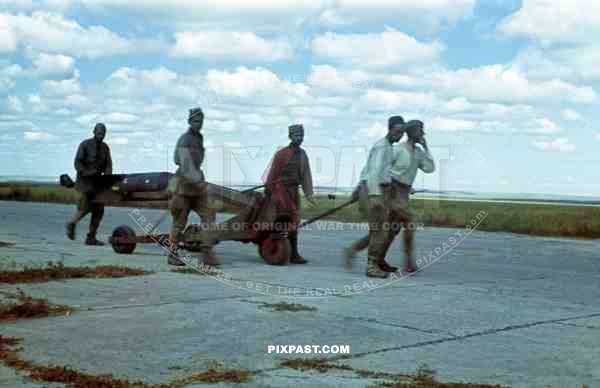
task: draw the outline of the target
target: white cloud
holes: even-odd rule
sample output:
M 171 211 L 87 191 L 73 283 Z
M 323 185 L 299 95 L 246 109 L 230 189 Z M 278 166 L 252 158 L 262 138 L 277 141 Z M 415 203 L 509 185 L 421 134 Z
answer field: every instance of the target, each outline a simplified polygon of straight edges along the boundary
M 89 127 L 93 125 L 94 123 L 99 121 L 100 115 L 98 114 L 94 114 L 90 113 L 88 114 L 80 115 L 79 117 L 75 118 L 75 121 L 79 124 L 83 126 Z
M 456 107 L 459 108 L 461 102 L 482 102 L 516 104 L 553 101 L 561 103 L 590 104 L 598 101 L 598 96 L 594 88 L 567 82 L 556 77 L 547 80 L 537 79 L 516 65 L 495 64 L 472 68 L 463 68 L 452 70 L 433 65 L 425 70 L 410 67 L 394 73 L 337 68 L 330 65 L 313 66 L 308 78 L 308 84 L 326 89 L 330 88 L 337 93 L 344 91 L 348 92 L 353 88 L 357 89 L 382 90 L 393 88 L 416 93 L 429 93 L 433 91 L 440 96 L 453 99 Z M 403 105 L 417 106 L 424 105 L 412 102 L 406 98 Z M 440 110 L 439 105 L 436 110 Z
M 10 89 L 14 87 L 16 83 L 15 79 L 23 73 L 23 69 L 17 64 L 4 65 L 0 62 L 0 90 L 6 90 Z
M 322 100 L 316 100 L 308 106 L 299 106 L 291 107 L 289 110 L 290 115 L 294 117 L 304 117 L 309 116 L 317 118 L 317 117 L 324 118 L 333 119 L 337 118 L 342 114 L 342 110 L 336 107 L 327 106 L 319 101 Z
M 546 118 L 542 118 L 540 119 L 536 119 L 534 120 L 532 128 L 530 129 L 530 133 L 547 134 L 551 134 L 563 131 L 557 124 L 550 120 Z
M 397 110 L 412 112 L 415 114 L 432 109 L 440 105 L 440 101 L 433 92 L 396 92 L 378 89 L 370 89 L 359 98 L 359 104 L 368 110 L 375 111 L 399 111 Z
M 0 53 L 5 52 L 11 52 L 15 50 L 17 46 L 18 39 L 14 30 L 14 29 L 10 23 L 10 20 L 8 16 L 0 13 Z
M 206 81 L 209 91 L 215 93 L 214 95 L 205 95 L 205 101 L 211 105 L 217 104 L 235 97 L 244 98 L 248 103 L 257 104 L 273 103 L 284 104 L 297 103 L 305 100 L 309 98 L 309 87 L 303 83 L 297 82 L 291 82 L 281 78 L 276 74 L 269 70 L 264 68 L 258 67 L 254 69 L 249 69 L 245 67 L 239 67 L 233 72 L 217 70 L 209 70 L 206 75 Z M 247 97 L 254 97 L 248 100 Z
M 578 121 L 582 119 L 582 116 L 576 111 L 572 109 L 568 108 L 567 109 L 563 109 L 561 112 L 561 116 L 564 120 L 573 121 Z
M 136 0 L 124 2 L 117 0 L 83 0 L 83 4 L 88 8 L 107 13 L 118 12 L 124 15 L 143 16 L 144 20 L 149 20 L 192 28 L 200 25 L 204 30 L 208 27 L 233 29 L 237 30 L 252 27 L 253 30 L 289 32 L 291 30 L 300 30 L 307 25 L 319 24 L 331 27 L 357 22 L 374 26 L 401 21 L 405 24 L 410 24 L 429 31 L 436 29 L 441 25 L 453 24 L 471 15 L 475 4 L 475 0 L 341 0 L 337 1 L 323 0 L 306 1 L 294 0 L 284 0 L 280 1 L 264 0 L 247 1 L 239 0 L 220 0 L 216 6 L 214 1 L 206 0 L 191 1 L 179 0 Z
M 450 112 L 461 112 L 473 109 L 473 104 L 467 99 L 463 97 L 457 97 L 451 99 L 444 104 L 444 110 Z
M 72 111 L 70 109 L 64 108 L 60 108 L 55 111 L 55 112 L 57 115 L 64 116 L 70 116 L 72 115 Z
M 81 125 L 86 126 L 93 126 L 97 122 L 102 122 L 109 126 L 115 124 L 129 124 L 138 122 L 141 120 L 139 116 L 133 114 L 120 112 L 107 112 L 103 113 L 88 113 L 81 115 L 74 120 Z
M 12 9 L 31 9 L 32 5 L 32 0 L 0 0 L 0 6 Z
M 585 104 L 597 102 L 598 97 L 594 89 L 588 86 L 579 86 L 557 79 L 546 81 L 537 81 L 531 80 L 521 71 L 517 68 L 498 64 L 469 69 L 461 69 L 454 71 L 443 71 L 424 75 L 423 80 L 426 85 L 433 88 L 439 88 L 447 93 L 451 92 L 456 95 L 460 95 L 474 100 L 496 102 L 506 102 L 510 103 L 551 99 Z
M 35 94 L 32 94 L 28 96 L 28 102 L 31 104 L 40 104 L 41 102 L 41 98 L 39 95 Z
M 34 68 L 33 73 L 40 77 L 44 77 L 55 78 L 53 77 L 62 78 L 69 77 L 73 74 L 75 61 L 72 57 L 64 55 L 55 55 L 43 53 L 32 54 Z
M 437 28 L 440 24 L 454 24 L 460 20 L 471 16 L 476 0 L 360 0 L 340 0 L 336 9 L 341 19 L 357 20 L 364 22 L 372 21 L 380 24 L 385 21 L 392 22 L 402 20 L 404 24 L 409 24 L 413 23 L 425 29 L 430 30 Z
M 84 27 L 76 21 L 68 19 L 57 13 L 42 11 L 36 11 L 29 15 L 20 14 L 16 15 L 5 13 L 0 15 L 0 37 L 8 37 L 10 44 L 4 43 L 5 49 L 15 49 L 18 43 L 22 43 L 35 49 L 46 52 L 67 54 L 77 57 L 85 57 L 92 59 L 104 56 L 127 53 L 134 50 L 138 52 L 150 49 L 150 42 L 146 40 L 137 40 L 133 41 L 122 37 L 103 26 L 94 26 Z M 153 43 L 158 46 L 157 42 Z
M 123 136 L 118 136 L 114 137 L 111 137 L 109 141 L 110 144 L 119 145 L 126 145 L 129 143 L 129 139 L 127 137 Z
M 226 155 L 229 154 L 235 154 L 243 156 L 247 155 L 248 151 L 246 146 L 239 142 L 224 142 L 223 144 L 225 149 L 224 151 Z
M 343 93 L 341 94 L 354 93 L 365 90 L 370 88 L 369 80 L 373 77 L 371 74 L 361 70 L 349 70 L 341 71 L 330 65 L 312 65 L 306 82 L 313 87 L 336 94 Z
M 268 0 L 245 1 L 241 0 L 220 0 L 216 6 L 214 1 L 206 0 L 193 1 L 179 0 L 136 0 L 125 2 L 118 0 L 83 0 L 84 5 L 93 10 L 104 11 L 108 14 L 119 10 L 120 14 L 142 15 L 147 19 L 163 22 L 168 19 L 169 24 L 182 24 L 189 23 L 189 25 L 224 25 L 235 27 L 254 25 L 259 28 L 271 27 L 275 24 L 280 24 L 295 19 L 310 16 L 323 7 L 322 1 L 308 2 L 296 0 L 275 2 Z
M 182 57 L 201 58 L 205 61 L 222 60 L 240 60 L 246 62 L 268 62 L 291 58 L 293 55 L 293 50 L 290 44 L 284 40 L 279 39 L 275 40 L 269 40 L 261 37 L 252 32 L 218 31 L 195 31 L 193 32 L 180 32 L 175 34 L 176 43 L 171 51 L 171 55 L 178 57 Z
M 426 127 L 435 130 L 463 131 L 464 130 L 474 130 L 479 128 L 480 124 L 477 122 L 469 120 L 448 118 L 442 117 L 437 117 L 425 123 Z
M 67 96 L 76 95 L 81 92 L 81 88 L 79 80 L 79 72 L 75 70 L 73 77 L 68 79 L 60 80 L 44 80 L 41 84 L 41 88 L 44 95 L 51 96 Z
M 378 138 L 382 137 L 386 135 L 388 131 L 387 125 L 381 122 L 374 122 L 372 125 L 366 128 L 359 130 L 359 133 L 367 135 L 370 138 Z
M 119 112 L 113 112 L 100 117 L 101 119 L 107 123 L 134 123 L 140 121 L 140 117 L 132 114 Z
M 595 1 L 583 0 L 558 1 L 554 0 L 525 0 L 519 10 L 505 18 L 498 26 L 499 31 L 510 36 L 525 36 L 536 40 L 544 44 L 549 44 L 557 42 L 588 42 L 592 36 L 600 37 L 600 3 Z
M 40 141 L 46 141 L 51 140 L 55 138 L 55 136 L 46 132 L 40 131 L 25 131 L 24 134 L 24 139 L 27 141 L 35 142 Z
M 326 27 L 332 28 L 342 26 L 349 24 L 353 22 L 352 20 L 344 19 L 340 14 L 339 10 L 333 9 L 325 9 L 319 16 L 319 24 L 320 24 Z
M 522 50 L 512 62 L 532 79 L 550 79 L 559 78 L 576 82 L 595 80 L 600 79 L 600 69 L 597 65 L 600 61 L 600 46 L 595 41 L 591 40 L 588 42 L 568 47 L 562 46 L 554 46 L 550 48 L 542 48 L 533 46 Z
M 149 70 L 142 70 L 140 73 L 140 77 L 142 82 L 147 82 L 154 86 L 159 87 L 168 87 L 170 83 L 171 83 L 177 79 L 177 74 L 174 72 L 162 66 L 155 69 Z
M 182 77 L 175 72 L 167 68 L 162 66 L 152 69 L 139 69 L 127 67 L 121 67 L 108 76 L 103 85 L 105 95 L 114 99 L 116 95 L 126 103 L 134 99 L 147 101 L 148 96 L 161 96 L 161 98 L 169 98 L 173 101 L 181 100 L 192 101 L 198 101 L 202 94 L 200 86 L 204 80 L 193 76 Z
M 316 37 L 311 44 L 313 53 L 319 58 L 331 60 L 346 64 L 369 67 L 384 67 L 407 64 L 428 62 L 436 60 L 446 48 L 439 40 L 429 43 L 419 42 L 414 38 L 400 31 L 388 27 L 385 31 L 378 33 L 352 34 L 338 34 L 330 32 Z
M 533 145 L 537 148 L 544 151 L 569 152 L 573 152 L 576 148 L 575 144 L 569 143 L 568 138 L 557 138 L 553 140 L 538 140 L 533 142 Z
M 440 116 L 425 120 L 426 128 L 430 128 L 434 130 L 461 131 L 470 131 L 502 133 L 517 133 L 531 135 L 542 134 L 547 135 L 562 132 L 562 128 L 552 121 L 546 118 L 532 118 L 528 117 L 522 120 L 511 117 L 506 117 L 501 120 L 493 119 L 493 117 L 483 114 L 478 114 L 476 120 L 452 117 L 446 117 Z
M 239 119 L 240 122 L 243 127 L 245 127 L 248 125 L 258 125 L 258 126 L 267 124 L 265 117 L 259 114 L 254 113 L 250 113 L 248 114 L 240 114 Z
M 18 113 L 22 113 L 23 111 L 23 105 L 20 98 L 17 96 L 8 96 L 7 99 L 7 108 L 9 112 Z
M 47 9 L 66 9 L 76 0 L 8 0 L 0 0 L 0 6 L 6 9 L 14 10 L 19 11 L 27 11 L 31 10 L 35 8 L 40 9 L 42 8 Z
M 206 125 L 206 129 L 210 131 L 222 132 L 226 133 L 235 132 L 239 130 L 239 129 L 235 120 L 227 120 L 223 121 L 217 120 L 207 120 Z

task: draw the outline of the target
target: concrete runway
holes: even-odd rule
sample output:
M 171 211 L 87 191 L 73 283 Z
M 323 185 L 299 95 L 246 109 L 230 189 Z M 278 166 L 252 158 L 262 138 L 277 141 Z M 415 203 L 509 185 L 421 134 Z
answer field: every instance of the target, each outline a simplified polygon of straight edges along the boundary
M 280 367 L 281 361 L 292 358 L 337 358 L 335 354 L 268 354 L 267 345 L 350 345 L 350 356 L 335 362 L 359 369 L 395 373 L 412 372 L 425 363 L 435 371 L 438 380 L 503 384 L 514 387 L 599 387 L 600 379 L 600 242 L 536 237 L 430 227 L 417 233 L 417 257 L 425 268 L 414 275 L 372 282 L 364 276 L 365 255 L 356 258 L 353 272 L 343 271 L 340 249 L 365 233 L 359 225 L 320 223 L 301 234 L 301 251 L 310 262 L 307 266 L 272 267 L 264 264 L 252 244 L 222 243 L 216 249 L 223 261 L 221 278 L 170 272 L 159 246 L 153 245 L 138 246 L 134 255 L 116 255 L 110 247 L 88 247 L 83 244 L 88 218 L 78 227 L 78 241 L 68 241 L 64 235 L 64 222 L 73 214 L 74 206 L 30 203 L 0 202 L 0 241 L 16 241 L 16 246 L 0 248 L 2 266 L 23 266 L 61 260 L 67 265 L 87 265 L 116 264 L 156 271 L 153 275 L 120 279 L 87 279 L 18 286 L 27 293 L 78 308 L 71 316 L 21 321 L 0 326 L 1 335 L 23 337 L 24 358 L 42 363 L 62 365 L 97 374 L 105 373 L 150 383 L 167 382 L 175 377 L 203 371 L 216 360 L 229 368 L 243 368 L 258 372 L 253 381 L 236 386 L 278 387 L 292 385 L 318 387 L 362 387 L 375 382 L 347 371 L 303 372 Z M 107 208 L 101 231 L 105 240 L 116 225 L 128 224 L 141 233 L 131 216 L 132 209 Z M 40 387 L 9 369 L 0 366 L 0 387 Z M 262 308 L 263 303 L 292 302 L 314 307 L 316 311 L 280 312 Z M 402 265 L 401 245 L 397 241 L 388 257 L 393 264 Z M 149 221 L 159 218 L 161 211 L 144 209 L 139 211 Z M 0 292 L 13 292 L 17 286 L 0 285 Z M 168 221 L 158 229 L 167 231 Z

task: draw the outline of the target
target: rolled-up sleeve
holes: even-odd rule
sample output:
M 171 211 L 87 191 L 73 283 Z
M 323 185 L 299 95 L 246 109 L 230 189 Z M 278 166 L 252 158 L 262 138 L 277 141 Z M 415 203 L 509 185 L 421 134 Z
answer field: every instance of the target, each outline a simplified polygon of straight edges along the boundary
M 421 152 L 421 156 L 419 164 L 419 169 L 420 169 L 425 173 L 431 173 L 435 171 L 435 163 L 432 156 L 430 152 L 422 150 Z
M 368 178 L 368 164 L 365 164 L 365 165 L 361 171 L 359 179 L 360 182 L 366 182 Z
M 377 150 L 374 156 L 374 161 L 375 171 L 380 182 L 380 184 L 386 184 L 391 182 L 391 172 L 390 168 L 392 163 L 393 156 L 391 147 L 383 146 Z

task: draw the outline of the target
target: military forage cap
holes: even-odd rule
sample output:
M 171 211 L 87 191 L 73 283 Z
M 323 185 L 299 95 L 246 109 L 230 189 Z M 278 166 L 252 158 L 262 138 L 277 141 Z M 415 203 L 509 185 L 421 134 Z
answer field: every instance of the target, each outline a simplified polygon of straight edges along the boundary
M 289 134 L 294 134 L 304 132 L 304 129 L 302 124 L 296 124 L 288 126 Z
M 202 109 L 200 107 L 196 107 L 189 110 L 189 114 L 188 121 L 192 121 L 190 120 L 195 117 L 203 118 L 204 116 Z
M 404 124 L 404 120 L 402 116 L 391 116 L 388 121 L 388 130 L 395 126 L 396 125 L 402 125 Z
M 411 120 L 404 124 L 404 128 L 406 132 L 409 136 L 413 137 L 416 130 L 424 128 L 424 124 L 422 121 L 418 120 Z

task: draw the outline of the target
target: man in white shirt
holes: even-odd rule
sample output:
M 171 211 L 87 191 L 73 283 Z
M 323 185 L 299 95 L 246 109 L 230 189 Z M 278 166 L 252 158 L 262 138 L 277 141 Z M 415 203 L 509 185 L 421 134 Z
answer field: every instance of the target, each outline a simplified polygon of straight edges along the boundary
M 367 163 L 361 173 L 361 185 L 365 186 L 368 191 L 368 215 L 369 227 L 368 244 L 369 248 L 366 274 L 370 277 L 384 278 L 388 277 L 388 272 L 381 269 L 389 267 L 385 261 L 385 252 L 383 248 L 386 243 L 386 233 L 384 225 L 388 211 L 386 206 L 385 193 L 392 182 L 391 170 L 393 158 L 393 149 L 392 144 L 398 142 L 403 135 L 404 119 L 400 116 L 391 116 L 388 121 L 388 132 L 386 136 L 374 144 L 369 153 Z
M 391 180 L 389 185 L 385 186 L 384 192 L 385 206 L 387 210 L 387 215 L 384 227 L 386 233 L 381 244 L 377 248 L 379 255 L 383 254 L 383 258 L 397 234 L 403 229 L 404 251 L 407 258 L 405 270 L 413 273 L 416 269 L 412 259 L 414 235 L 414 231 L 411 223 L 414 217 L 409 205 L 409 197 L 412 190 L 412 185 L 419 169 L 426 173 L 432 173 L 436 168 L 424 137 L 424 124 L 418 120 L 411 120 L 404 125 L 404 130 L 407 134 L 408 140 L 393 147 L 392 163 L 390 169 Z M 357 252 L 369 247 L 371 253 L 371 231 L 369 235 L 364 237 L 345 250 L 346 268 L 351 269 L 352 259 Z M 381 260 L 379 266 L 383 272 L 396 272 L 398 268 L 387 264 L 386 260 Z M 361 181 L 366 178 L 365 169 L 361 175 Z M 418 143 L 423 148 L 417 147 Z

